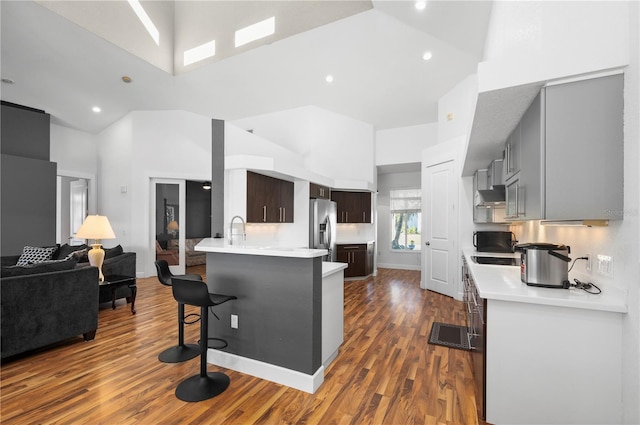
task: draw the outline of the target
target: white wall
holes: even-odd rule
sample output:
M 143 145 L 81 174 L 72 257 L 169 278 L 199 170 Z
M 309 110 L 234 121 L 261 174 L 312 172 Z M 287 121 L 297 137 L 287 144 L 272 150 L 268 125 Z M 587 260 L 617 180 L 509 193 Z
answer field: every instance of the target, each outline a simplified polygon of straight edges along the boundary
M 99 134 L 99 167 L 100 171 L 99 194 L 99 207 L 102 213 L 108 216 L 117 237 L 115 242 L 123 245 L 126 249 L 137 253 L 137 272 L 139 276 L 154 275 L 151 222 L 152 208 L 150 203 L 151 193 L 150 178 L 171 178 L 181 180 L 209 180 L 211 175 L 211 122 L 209 118 L 183 111 L 137 111 L 131 113 Z
M 499 1 L 493 3 L 491 18 L 485 45 L 485 62 L 481 62 L 478 67 L 479 90 L 483 92 L 507 87 L 623 66 L 628 62 L 628 37 L 629 1 Z
M 97 214 L 97 189 L 98 161 L 97 157 L 98 147 L 97 139 L 95 135 L 57 125 L 50 124 L 50 160 L 57 163 L 57 176 L 63 176 L 87 179 L 89 188 L 88 197 L 88 214 Z M 58 204 L 65 199 L 62 192 L 58 192 L 57 197 Z M 59 235 L 61 241 L 66 243 L 66 236 Z M 56 232 L 64 234 L 61 228 Z
M 246 130 L 252 129 L 255 135 L 276 143 L 299 155 L 303 158 L 304 167 L 315 173 L 333 178 L 337 186 L 346 189 L 369 189 L 375 187 L 374 136 L 373 126 L 369 124 L 313 106 L 307 106 L 234 121 L 230 123 Z
M 417 171 L 382 174 L 377 175 L 376 218 L 375 238 L 377 243 L 376 250 L 376 263 L 377 267 L 420 270 L 421 261 L 419 252 L 392 252 L 391 247 L 391 221 L 389 207 L 389 190 L 403 188 L 421 188 L 421 172 Z M 377 166 L 420 163 L 422 151 L 438 143 L 438 123 L 429 123 L 428 124 L 381 130 L 376 131 L 375 153 Z M 355 239 L 355 236 L 349 233 L 363 234 L 362 229 L 352 226 L 343 230 L 346 238 Z
M 477 75 L 472 75 L 463 80 L 438 100 L 438 138 L 439 142 L 445 142 L 458 137 L 463 137 L 468 143 L 468 137 L 470 133 L 474 115 L 477 97 Z
M 376 131 L 375 153 L 376 159 L 376 165 L 384 165 L 414 163 L 419 163 L 422 150 L 432 146 L 436 144 L 438 140 L 438 126 L 435 122 L 427 124 L 397 128 L 381 130 Z
M 50 126 L 50 161 L 58 163 L 58 170 L 65 170 L 77 173 L 97 175 L 97 167 L 98 163 L 97 156 L 97 136 L 73 129 L 52 124 Z
M 115 240 L 105 241 L 105 246 L 122 245 L 125 251 L 141 253 L 142 246 L 136 246 L 132 237 L 132 231 L 134 224 L 132 220 L 132 199 L 134 195 L 132 170 L 134 163 L 132 154 L 133 150 L 132 127 L 134 123 L 130 114 L 98 134 L 98 209 L 96 213 L 107 216 L 116 236 Z M 137 271 L 142 271 L 140 258 L 138 258 Z M 126 187 L 126 193 L 122 193 L 122 187 Z M 144 210 L 143 215 L 148 215 L 148 210 Z

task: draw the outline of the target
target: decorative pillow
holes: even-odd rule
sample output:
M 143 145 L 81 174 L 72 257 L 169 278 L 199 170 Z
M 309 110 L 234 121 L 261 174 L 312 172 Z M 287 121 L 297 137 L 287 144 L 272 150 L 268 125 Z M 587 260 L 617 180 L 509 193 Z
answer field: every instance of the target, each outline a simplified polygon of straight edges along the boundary
M 36 247 L 26 246 L 23 248 L 23 252 L 18 261 L 16 265 L 20 266 L 37 263 L 53 259 L 52 258 L 53 254 L 58 248 L 57 246 L 51 247 Z
M 1 267 L 0 272 L 0 277 L 11 277 L 36 274 L 60 271 L 73 269 L 76 264 L 76 260 L 49 260 L 43 262 L 22 266 L 17 265 L 13 266 Z
M 120 255 L 123 254 L 123 249 L 120 244 L 116 246 L 116 247 L 104 249 L 105 253 L 105 259 L 107 259 L 115 257 Z
M 71 253 L 79 251 L 88 249 L 88 246 L 85 244 L 75 246 L 71 246 L 66 244 L 60 246 L 51 259 L 59 260 L 63 259 L 68 258 Z
M 88 261 L 88 248 L 82 248 L 84 249 L 77 250 L 70 253 L 65 257 L 60 260 L 65 260 L 74 259 L 74 260 L 79 262 L 84 260 Z

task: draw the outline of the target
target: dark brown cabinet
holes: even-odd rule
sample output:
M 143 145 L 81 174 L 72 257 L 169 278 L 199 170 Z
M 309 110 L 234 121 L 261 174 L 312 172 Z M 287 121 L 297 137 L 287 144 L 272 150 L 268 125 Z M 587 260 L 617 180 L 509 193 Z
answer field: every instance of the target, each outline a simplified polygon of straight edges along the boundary
M 340 262 L 347 263 L 348 267 L 344 273 L 344 277 L 356 277 L 367 276 L 373 273 L 373 255 L 374 243 L 366 243 L 364 244 L 337 244 L 337 261 Z
M 247 222 L 252 223 L 293 223 L 294 189 L 294 184 L 291 182 L 260 174 L 248 171 L 247 174 Z
M 371 223 L 372 212 L 371 203 L 371 193 L 369 192 L 331 191 L 331 199 L 337 203 L 337 223 Z
M 319 185 L 314 183 L 310 183 L 310 198 L 317 199 L 330 199 L 330 188 L 325 186 Z

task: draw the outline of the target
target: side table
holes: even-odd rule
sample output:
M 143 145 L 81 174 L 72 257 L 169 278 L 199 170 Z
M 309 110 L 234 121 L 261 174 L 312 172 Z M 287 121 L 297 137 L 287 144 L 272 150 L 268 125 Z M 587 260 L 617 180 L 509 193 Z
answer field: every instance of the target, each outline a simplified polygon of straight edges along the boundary
M 121 287 L 126 286 L 130 288 L 132 293 L 131 298 L 131 313 L 134 314 L 136 313 L 135 306 L 135 301 L 137 292 L 136 279 L 135 277 L 126 276 L 122 275 L 108 275 L 110 276 L 105 276 L 104 281 L 99 284 L 101 287 L 105 287 L 111 290 L 112 298 L 112 309 L 116 308 L 115 302 L 116 298 L 116 290 Z

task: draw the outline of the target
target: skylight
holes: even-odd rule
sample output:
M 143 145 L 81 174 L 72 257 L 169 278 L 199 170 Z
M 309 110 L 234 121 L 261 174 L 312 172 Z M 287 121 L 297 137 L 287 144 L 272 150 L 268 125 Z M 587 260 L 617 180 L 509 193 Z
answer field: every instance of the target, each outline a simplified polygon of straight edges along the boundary
M 274 34 L 275 30 L 275 16 L 236 31 L 235 36 L 235 48 L 251 42 L 268 36 Z
M 160 43 L 160 35 L 158 30 L 147 14 L 142 6 L 138 0 L 128 0 L 128 2 L 136 14 L 139 19 L 142 23 L 158 47 Z
M 210 57 L 214 56 L 216 51 L 216 47 L 215 40 L 211 41 L 195 47 L 191 49 L 184 51 L 183 57 L 184 67 L 194 63 Z

